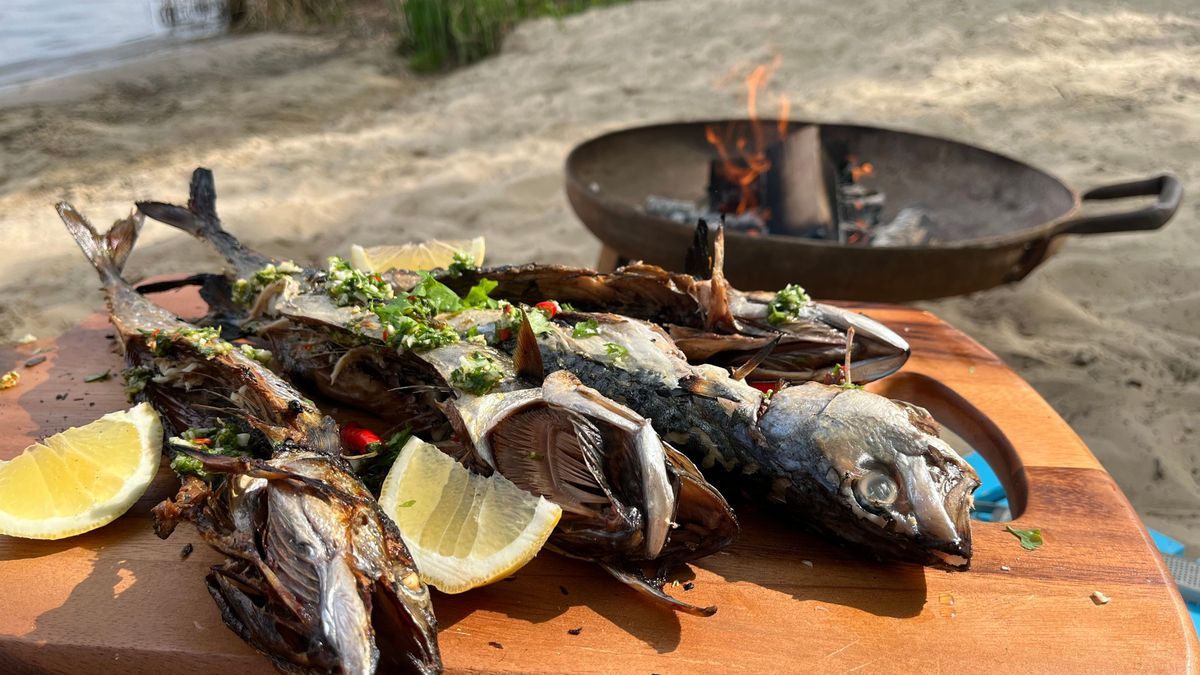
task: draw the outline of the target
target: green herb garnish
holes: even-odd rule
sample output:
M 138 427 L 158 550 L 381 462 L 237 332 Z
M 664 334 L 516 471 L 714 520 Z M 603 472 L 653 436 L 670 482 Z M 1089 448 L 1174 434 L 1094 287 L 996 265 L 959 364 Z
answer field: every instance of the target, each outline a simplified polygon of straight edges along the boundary
M 287 278 L 302 271 L 300 267 L 291 261 L 285 261 L 277 265 L 269 264 L 257 272 L 250 279 L 239 279 L 234 283 L 232 297 L 235 303 L 243 305 L 250 305 L 266 287 L 281 279 Z
M 604 346 L 607 354 L 615 360 L 622 359 L 628 355 L 628 349 L 625 347 L 616 343 L 610 342 L 606 342 Z
M 457 278 L 466 272 L 478 269 L 475 259 L 469 254 L 462 252 L 455 252 L 452 257 L 452 261 L 447 270 L 448 275 L 452 278 Z
M 436 314 L 460 311 L 463 307 L 462 301 L 455 292 L 434 278 L 428 272 L 420 272 L 421 280 L 409 293 L 407 297 L 410 302 L 424 304 L 430 312 L 431 316 Z
M 170 445 L 208 454 L 235 457 L 253 456 L 252 435 L 242 431 L 234 422 L 218 419 L 216 427 L 193 427 L 186 430 L 178 436 L 173 436 L 167 440 Z M 171 466 L 178 474 L 193 474 L 205 480 L 210 476 L 203 468 L 203 461 L 178 452 L 172 459 Z
M 128 398 L 132 401 L 136 395 L 142 392 L 153 376 L 154 372 L 151 368 L 143 366 L 136 366 L 126 370 L 123 375 L 126 383 L 125 390 Z
M 797 320 L 802 309 L 812 301 L 802 287 L 789 283 L 784 289 L 780 290 L 768 305 L 768 322 L 775 325 L 791 322 Z
M 160 329 L 152 330 L 139 330 L 146 339 L 146 344 L 156 356 L 164 356 L 177 339 L 188 343 L 207 359 L 226 354 L 233 350 L 233 345 L 221 339 L 220 334 L 220 329 L 212 327 L 195 328 L 191 327 L 186 327 L 165 331 Z
M 338 306 L 360 305 L 368 306 L 374 303 L 389 300 L 395 296 L 390 284 L 384 280 L 378 274 L 363 272 L 352 267 L 347 261 L 335 256 L 328 259 L 328 269 L 324 283 L 326 291 Z
M 1042 546 L 1044 542 L 1040 528 L 1023 529 L 1015 528 L 1010 525 L 1005 527 L 1006 531 L 1010 532 L 1020 540 L 1020 545 L 1027 550 L 1034 550 Z
M 374 495 L 378 496 L 383 482 L 401 450 L 411 437 L 411 431 L 407 428 L 395 433 L 385 442 L 372 444 L 371 453 L 357 458 L 355 462 L 356 471 L 364 484 Z
M 489 391 L 504 377 L 504 373 L 496 359 L 486 352 L 476 351 L 460 358 L 459 366 L 452 371 L 450 379 L 451 384 L 457 388 L 476 395 L 484 395 Z
M 269 365 L 273 357 L 272 351 L 256 348 L 249 344 L 241 344 L 238 349 L 248 357 L 264 365 Z
M 490 279 L 481 279 L 478 283 L 469 290 L 462 302 L 463 309 L 483 309 L 487 308 L 494 309 L 498 307 L 499 303 L 495 300 L 489 297 L 490 292 L 498 286 L 498 282 Z
M 415 505 L 415 499 L 410 499 L 405 501 L 398 504 L 397 506 L 400 508 L 406 508 L 411 507 Z
M 576 324 L 572 332 L 573 338 L 585 338 L 599 335 L 599 325 L 597 319 L 587 319 Z
M 102 372 L 88 375 L 82 380 L 86 383 L 90 383 L 103 381 L 107 381 L 111 376 L 110 369 Z

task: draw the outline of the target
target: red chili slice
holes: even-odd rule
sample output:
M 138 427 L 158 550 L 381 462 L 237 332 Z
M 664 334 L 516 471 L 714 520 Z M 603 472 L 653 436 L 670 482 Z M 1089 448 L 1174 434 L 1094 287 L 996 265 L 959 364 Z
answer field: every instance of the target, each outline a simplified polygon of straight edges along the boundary
M 382 442 L 382 438 L 372 431 L 351 422 L 342 426 L 340 433 L 343 447 L 352 454 L 362 454 L 368 452 L 371 445 Z
M 547 313 L 550 318 L 552 318 L 561 311 L 560 307 L 556 301 L 544 301 L 536 304 L 535 307 Z

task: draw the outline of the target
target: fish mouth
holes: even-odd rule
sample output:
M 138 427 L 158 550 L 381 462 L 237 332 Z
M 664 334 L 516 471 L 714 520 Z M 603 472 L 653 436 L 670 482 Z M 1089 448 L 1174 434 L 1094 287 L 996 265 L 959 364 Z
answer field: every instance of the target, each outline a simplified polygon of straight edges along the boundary
M 418 591 L 411 590 L 402 578 L 397 587 L 379 583 L 372 594 L 371 617 L 375 632 L 376 645 L 379 651 L 379 672 L 441 673 L 441 661 L 437 638 L 436 622 L 430 609 L 428 590 L 422 588 Z

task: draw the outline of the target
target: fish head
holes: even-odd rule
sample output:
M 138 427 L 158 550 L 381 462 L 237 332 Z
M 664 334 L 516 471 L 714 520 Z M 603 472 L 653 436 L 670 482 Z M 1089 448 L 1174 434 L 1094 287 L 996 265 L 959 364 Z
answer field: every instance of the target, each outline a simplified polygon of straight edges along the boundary
M 809 383 L 777 392 L 763 418 L 762 430 L 770 443 L 804 458 L 821 492 L 816 497 L 824 502 L 816 525 L 884 556 L 955 568 L 967 568 L 971 554 L 970 512 L 973 491 L 981 484 L 974 470 L 938 436 L 937 422 L 922 408 L 857 389 Z
M 647 420 L 582 384 L 572 375 L 560 370 L 545 377 L 542 387 L 490 394 L 459 401 L 457 409 L 482 461 L 523 489 L 542 496 L 563 508 L 563 517 L 552 543 L 572 555 L 603 557 L 611 555 L 646 560 L 656 559 L 664 549 L 676 511 L 676 494 L 668 473 L 664 445 Z

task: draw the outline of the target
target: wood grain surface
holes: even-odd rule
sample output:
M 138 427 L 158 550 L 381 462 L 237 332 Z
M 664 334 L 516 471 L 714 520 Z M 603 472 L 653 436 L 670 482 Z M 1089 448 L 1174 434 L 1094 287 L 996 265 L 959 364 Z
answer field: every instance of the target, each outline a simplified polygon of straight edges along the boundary
M 1175 586 L 1129 502 L 1077 436 L 1029 386 L 977 343 L 924 311 L 874 306 L 862 309 L 902 333 L 913 344 L 913 357 L 902 371 L 871 388 L 921 404 L 987 456 L 1008 489 L 1018 526 L 1043 528 L 1045 546 L 1025 552 L 1001 524 L 974 523 L 975 556 L 969 572 L 951 572 L 868 561 L 749 507 L 738 507 L 744 530 L 733 547 L 677 572 L 695 588 L 669 590 L 697 604 L 719 605 L 712 618 L 683 616 L 654 606 L 592 565 L 544 553 L 512 578 L 456 597 L 434 593 L 444 662 L 450 672 L 965 672 L 990 664 L 1007 672 L 1197 672 L 1200 647 Z M 224 627 L 202 581 L 207 569 L 220 559 L 185 525 L 165 542 L 152 535 L 149 509 L 178 486 L 165 465 L 147 494 L 124 517 L 97 531 L 55 543 L 0 537 L 0 673 L 49 672 L 161 673 L 271 672 L 271 664 Z M 120 368 L 106 315 L 98 313 L 56 340 L 0 350 L 0 370 L 15 368 L 23 374 L 19 387 L 0 393 L 1 458 L 10 458 L 35 439 L 127 406 L 120 380 L 84 384 L 86 374 Z M 155 297 L 176 312 L 195 315 L 199 300 L 185 291 Z M 27 369 L 21 366 L 38 346 L 55 346 L 45 363 Z M 1106 606 L 1092 603 L 1093 590 L 1112 598 Z M 196 548 L 185 560 L 180 553 L 186 543 Z

